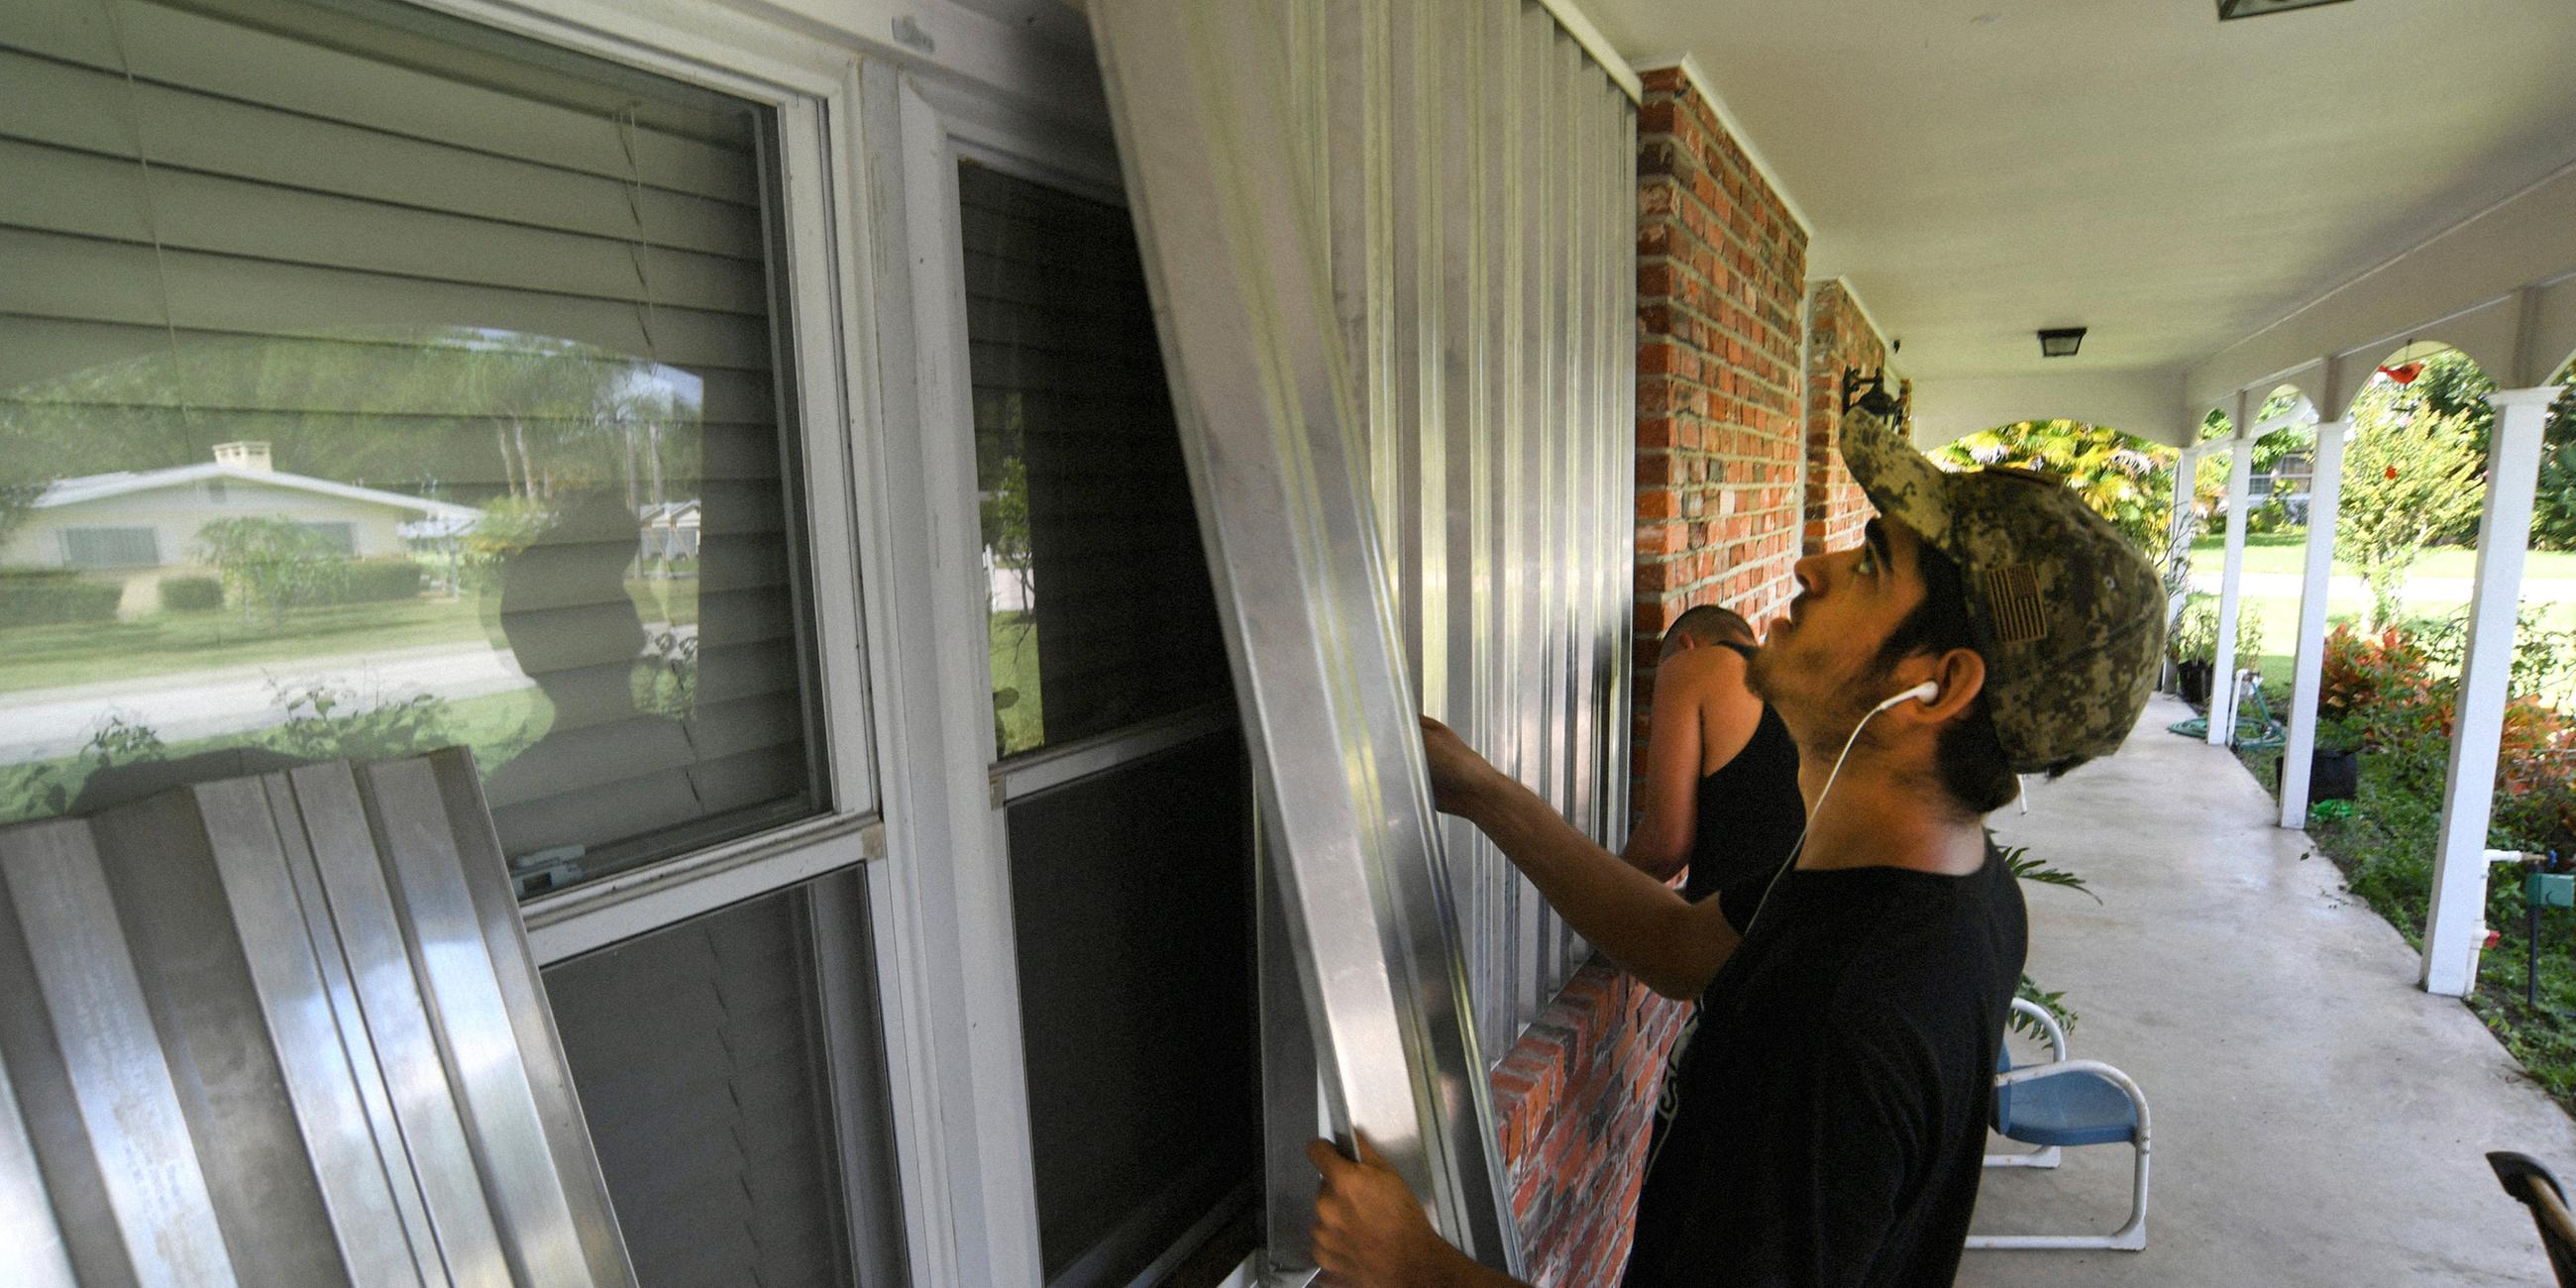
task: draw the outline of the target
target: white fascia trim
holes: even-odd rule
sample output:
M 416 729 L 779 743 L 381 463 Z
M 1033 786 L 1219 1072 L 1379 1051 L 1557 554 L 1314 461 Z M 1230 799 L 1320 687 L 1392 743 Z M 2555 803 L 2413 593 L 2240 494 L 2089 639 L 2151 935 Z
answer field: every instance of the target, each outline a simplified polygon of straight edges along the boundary
M 1562 29 L 1578 43 L 1635 104 L 1642 102 L 1642 83 L 1637 70 L 1615 48 L 1573 0 L 1539 0 L 1540 6 L 1551 15 Z
M 1816 232 L 1816 226 L 1722 97 L 1715 91 L 1711 80 L 1691 53 L 1659 55 L 1633 60 L 1630 65 L 1639 73 L 1676 68 L 1709 105 L 1721 125 L 1744 153 L 1749 163 L 1783 204 L 1809 238 L 1811 255 Z
M 2418 256 L 2474 234 L 2475 226 L 2575 176 L 2576 162 L 2571 162 L 2366 268 L 2193 363 L 2185 373 L 2186 398 L 2211 400 L 2215 406 L 2231 395 L 2208 382 L 2232 377 L 2221 366 L 2233 356 L 2254 349 L 2266 336 L 2299 323 L 2364 290 L 2377 279 Z M 2329 353 L 2299 355 L 2293 365 L 2235 386 L 2248 389 L 2267 380 L 2274 382 L 2321 357 L 2350 356 L 2428 330 L 2454 318 L 2488 308 L 2519 291 L 2570 279 L 2563 267 L 2543 275 L 2539 280 L 2492 286 L 2477 298 L 2448 307 L 2440 316 L 2392 329 L 2376 325 L 2363 340 L 2340 334 L 2328 342 Z

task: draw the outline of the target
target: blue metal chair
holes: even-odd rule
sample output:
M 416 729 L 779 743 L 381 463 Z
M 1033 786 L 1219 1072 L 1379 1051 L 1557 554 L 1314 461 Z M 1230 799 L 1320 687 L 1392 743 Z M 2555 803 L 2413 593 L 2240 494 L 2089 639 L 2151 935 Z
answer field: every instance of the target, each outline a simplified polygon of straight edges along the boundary
M 1999 1056 L 1993 1111 L 1993 1128 L 2006 1138 L 2039 1147 L 2031 1153 L 1987 1155 L 1988 1167 L 2055 1168 L 2063 1148 L 2127 1142 L 2134 1150 L 2133 1200 L 2127 1222 L 2109 1235 L 1970 1235 L 1966 1246 L 1987 1249 L 2102 1249 L 2136 1251 L 2144 1248 L 2150 1154 L 2149 1109 L 2142 1091 L 2125 1072 L 2099 1061 L 2069 1059 L 2064 1031 L 2044 1007 L 2016 998 L 2015 1011 L 2036 1021 L 2052 1048 L 2050 1060 L 2024 1066 L 2013 1065 L 2008 1045 Z

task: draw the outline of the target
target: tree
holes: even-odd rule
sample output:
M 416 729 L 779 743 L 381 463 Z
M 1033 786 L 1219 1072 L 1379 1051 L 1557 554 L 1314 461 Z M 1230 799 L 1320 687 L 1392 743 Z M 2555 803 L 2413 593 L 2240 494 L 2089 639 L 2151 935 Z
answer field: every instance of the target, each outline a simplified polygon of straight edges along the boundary
M 2110 521 L 2152 560 L 2162 559 L 2171 538 L 2171 451 L 2113 429 L 2063 420 L 2021 422 L 1968 436 L 1941 449 L 1939 455 L 1957 466 L 2000 465 L 2039 470 L 2061 478 L 2090 507 Z
M 2576 362 L 2569 363 L 2551 381 L 2565 391 L 2551 404 L 2543 432 L 2543 453 L 2531 540 L 2537 548 L 2555 550 L 2576 549 Z
M 233 601 L 242 604 L 246 616 L 265 612 L 271 626 L 281 624 L 288 609 L 333 601 L 348 580 L 350 561 L 331 540 L 315 530 L 284 516 L 231 518 L 210 522 L 201 527 L 195 542 L 195 557 L 217 568 Z
M 2405 574 L 2428 543 L 2475 523 L 2482 503 L 2481 457 L 2474 447 L 2466 415 L 2433 415 L 2419 411 L 2381 424 L 2358 424 L 2347 448 L 2337 539 L 2338 556 L 2358 568 L 2372 596 L 2370 625 L 2374 629 L 2396 621 Z

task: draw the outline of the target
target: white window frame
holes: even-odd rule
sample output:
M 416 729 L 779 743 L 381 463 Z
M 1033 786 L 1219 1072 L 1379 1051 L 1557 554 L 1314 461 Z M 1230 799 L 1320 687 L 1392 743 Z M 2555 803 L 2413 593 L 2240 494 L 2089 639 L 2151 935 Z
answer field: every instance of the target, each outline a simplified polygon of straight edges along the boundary
M 918 586 L 900 619 L 913 625 L 927 653 L 906 696 L 937 729 L 947 782 L 971 787 L 948 795 L 942 874 L 950 883 L 955 971 L 930 990 L 939 1005 L 970 1019 L 966 1079 L 946 1090 L 951 1107 L 970 1105 L 978 1129 L 953 1145 L 971 1150 L 986 1284 L 1043 1283 L 1007 849 L 993 729 L 967 332 L 957 165 L 967 157 L 1098 199 L 1123 202 L 1104 112 L 1091 151 L 1061 121 L 1086 109 L 1078 97 L 1046 118 L 1005 105 L 989 86 L 902 72 L 878 60 L 863 68 L 876 230 L 885 265 L 876 309 L 889 422 L 919 427 L 902 443 L 905 521 L 883 551 L 902 569 L 938 572 Z
M 864 261 L 849 213 L 858 207 L 857 68 L 849 51 L 714 8 L 624 7 L 570 0 L 538 0 L 524 7 L 485 0 L 412 0 L 426 7 L 760 103 L 774 111 L 780 264 L 771 265 L 793 346 L 786 353 L 797 401 L 795 519 L 804 532 L 810 600 L 810 728 L 829 806 L 816 816 L 533 900 L 522 907 L 531 947 L 541 964 L 556 961 L 892 853 L 925 853 L 882 817 L 876 746 L 886 731 L 867 695 L 888 680 L 863 625 L 886 617 L 866 588 L 882 583 L 860 537 L 881 510 L 881 477 L 866 446 L 878 438 L 862 299 Z M 904 998 L 902 962 L 925 959 L 911 919 L 889 913 L 904 896 L 906 865 L 886 864 L 872 874 L 870 901 L 885 1022 L 881 1035 L 898 1173 L 903 1250 L 916 1284 L 964 1285 L 954 1247 L 943 1111 L 931 1083 L 939 1062 Z M 856 1236 L 868 1177 L 854 1139 L 874 1130 L 848 1096 L 848 1062 L 881 1043 L 858 1031 L 859 1007 L 832 1002 L 840 980 L 826 979 L 825 1039 L 840 1139 L 835 1157 Z
M 680 0 L 415 0 L 411 2 L 766 104 L 777 110 L 786 267 L 780 301 L 794 328 L 806 529 L 820 679 L 815 728 L 833 802 L 831 813 L 532 901 L 524 910 L 538 959 L 551 962 L 866 860 L 884 1050 L 910 1283 L 945 1288 L 1040 1282 L 1006 861 L 985 778 L 992 757 L 989 679 L 980 650 L 957 649 L 955 621 L 981 621 L 976 507 L 942 503 L 974 483 L 962 303 L 920 290 L 926 279 L 961 277 L 954 163 L 963 154 L 1114 200 L 1120 184 L 1095 64 L 1053 38 L 938 0 L 898 8 L 878 0 L 742 0 L 749 12 Z M 1087 163 L 1068 168 L 1023 160 L 1082 152 L 1065 118 L 1100 122 Z M 864 1039 L 847 1011 L 827 1016 L 835 1055 Z M 845 1148 L 844 1183 L 859 1180 Z

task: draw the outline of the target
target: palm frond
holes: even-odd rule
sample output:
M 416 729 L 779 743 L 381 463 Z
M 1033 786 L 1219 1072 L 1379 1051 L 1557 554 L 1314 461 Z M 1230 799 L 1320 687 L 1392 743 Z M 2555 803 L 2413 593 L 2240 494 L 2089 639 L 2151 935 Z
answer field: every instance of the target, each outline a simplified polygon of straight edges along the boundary
M 2004 861 L 2018 879 L 2035 883 L 2051 885 L 2074 890 L 2094 899 L 2099 905 L 2102 901 L 2099 895 L 2090 890 L 2087 881 L 2077 874 L 2048 866 L 2045 861 L 2030 856 L 2026 847 L 2009 847 L 2003 851 Z
M 2080 1017 L 2063 1004 L 2064 991 L 2044 991 L 2025 973 L 2018 987 L 2018 997 L 2037 1004 L 2049 1012 L 2065 1032 L 2073 1034 Z M 2044 1036 L 2035 1020 L 2015 1008 L 2008 1019 L 2011 1031 L 2036 1039 Z

